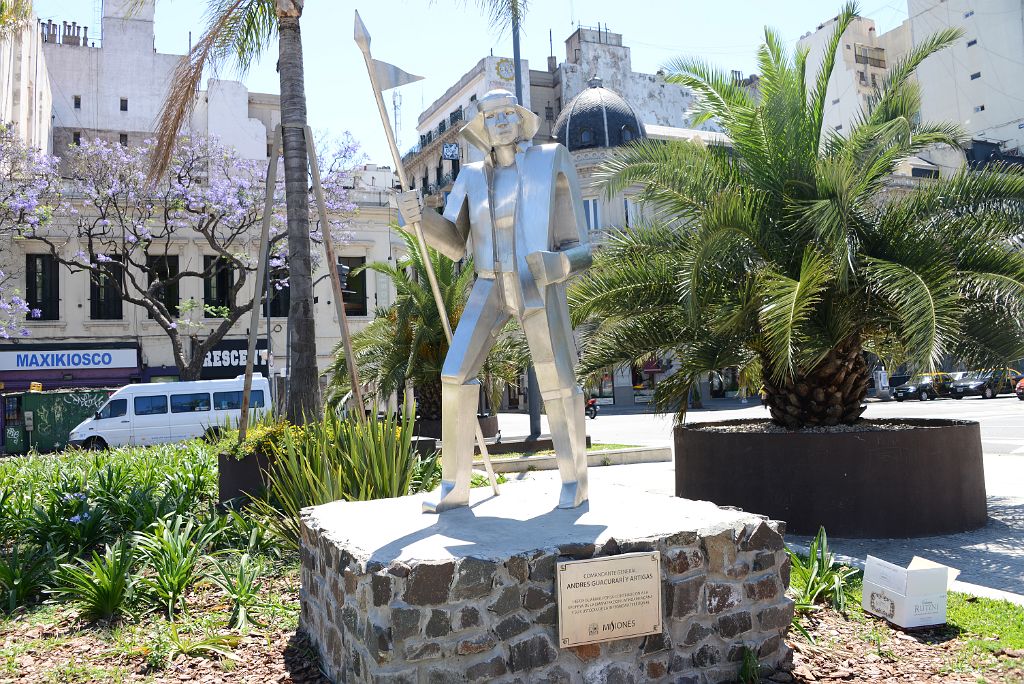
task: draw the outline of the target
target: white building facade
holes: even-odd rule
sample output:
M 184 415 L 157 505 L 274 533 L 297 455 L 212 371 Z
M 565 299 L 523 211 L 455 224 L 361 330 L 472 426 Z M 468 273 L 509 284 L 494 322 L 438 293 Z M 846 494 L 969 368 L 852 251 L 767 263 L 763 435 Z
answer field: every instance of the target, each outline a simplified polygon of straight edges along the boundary
M 34 19 L 13 30 L 6 40 L 0 41 L 0 121 L 7 125 L 13 125 L 19 136 L 28 145 L 47 152 L 51 151 L 50 122 L 52 109 L 51 88 L 44 55 L 42 35 Z
M 90 35 L 88 28 L 66 23 L 33 24 L 19 42 L 0 44 L 1 55 L 20 49 L 19 74 L 1 82 L 0 117 L 34 133 L 25 140 L 58 155 L 70 145 L 93 138 L 134 146 L 151 137 L 174 71 L 185 57 L 155 52 L 153 2 L 135 8 L 129 0 L 104 0 L 102 36 Z M 93 351 L 134 350 L 135 364 L 126 364 L 124 352 L 109 354 L 120 366 L 104 368 L 57 367 L 21 372 L 0 371 L 0 381 L 8 390 L 24 388 L 31 380 L 41 381 L 44 387 L 115 386 L 129 382 L 176 379 L 177 371 L 168 337 L 143 309 L 125 302 L 119 311 L 98 316 L 91 300 L 97 294 L 88 274 L 45 263 L 50 249 L 40 241 L 16 239 L 0 247 L 0 270 L 17 276 L 13 286 L 25 293 L 44 288 L 54 307 L 53 317 L 26 322 L 32 337 L 0 345 L 5 350 L 43 351 L 64 349 Z M 280 123 L 279 95 L 248 92 L 242 83 L 211 79 L 200 94 L 188 126 L 189 132 L 216 137 L 248 160 L 267 161 L 275 127 Z M 347 192 L 357 208 L 344 241 L 335 247 L 340 263 L 354 268 L 367 262 L 395 260 L 405 244 L 388 228 L 395 218 L 387 193 L 395 184 L 391 168 L 365 165 L 354 170 Z M 367 273 L 349 277 L 345 302 L 353 333 L 372 321 L 375 308 L 391 302 L 394 296 L 389 282 Z M 330 363 L 341 336 L 326 266 L 314 274 L 318 364 L 323 369 Z M 259 320 L 259 361 L 267 371 L 283 372 L 287 363 L 287 306 L 274 308 Z M 208 358 L 203 377 L 224 377 L 244 371 L 244 346 L 250 318 L 245 314 Z M 180 269 L 202 269 L 205 258 L 214 254 L 204 240 L 185 231 L 173 240 L 168 252 Z M 178 301 L 205 301 L 206 283 L 196 277 L 181 280 Z M 60 246 L 62 256 L 70 257 L 83 247 L 73 238 Z M 16 107 L 34 89 L 34 112 L 26 114 Z M 241 247 L 255 255 L 258 225 Z M 238 298 L 253 298 L 252 276 Z M 38 133 L 25 122 L 46 121 Z M 218 321 L 210 319 L 204 329 L 211 329 Z M 38 56 L 38 66 L 30 68 L 34 54 Z M 29 287 L 30 270 L 37 280 Z

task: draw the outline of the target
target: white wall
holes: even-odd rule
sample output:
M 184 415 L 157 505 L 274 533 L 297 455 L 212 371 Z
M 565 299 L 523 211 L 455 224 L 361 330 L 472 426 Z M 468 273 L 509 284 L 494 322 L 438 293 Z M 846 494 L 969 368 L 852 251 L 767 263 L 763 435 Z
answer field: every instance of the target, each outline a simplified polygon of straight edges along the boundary
M 918 44 L 936 31 L 946 27 L 961 27 L 966 34 L 954 46 L 926 61 L 918 71 L 922 86 L 922 115 L 925 120 L 946 120 L 960 123 L 972 137 L 1004 143 L 1005 150 L 1024 146 L 1024 86 L 1024 6 L 1017 0 L 908 0 L 913 43 Z M 979 72 L 979 79 L 970 77 Z M 983 105 L 984 111 L 975 111 Z
M 823 131 L 831 130 L 845 136 L 860 112 L 867 109 L 876 83 L 880 88 L 887 69 L 867 64 L 857 63 L 855 57 L 855 47 L 860 44 L 884 49 L 887 67 L 909 49 L 907 26 L 903 26 L 878 36 L 874 20 L 856 16 L 840 40 L 836 61 L 827 91 L 826 108 L 823 123 Z M 807 73 L 809 88 L 813 86 L 825 60 L 825 50 L 835 30 L 835 19 L 830 19 L 798 41 L 797 48 L 808 50 Z
M 129 17 L 124 7 L 130 1 L 105 2 L 102 29 L 102 48 L 45 42 L 44 50 L 53 92 L 54 151 L 59 154 L 71 141 L 73 131 L 79 131 L 87 138 L 95 135 L 116 141 L 119 134 L 128 133 L 133 144 L 153 131 L 174 70 L 183 56 L 157 53 L 154 48 L 154 26 L 151 0 Z M 128 111 L 120 111 L 121 98 L 128 98 Z M 81 109 L 74 109 L 75 95 L 81 96 Z
M 50 124 L 52 108 L 52 94 L 37 21 L 34 16 L 21 30 L 13 31 L 0 42 L 0 123 L 13 123 L 17 132 L 26 144 L 46 152 L 51 151 Z
M 191 130 L 199 134 L 218 138 L 222 144 L 235 148 L 241 158 L 262 160 L 267 158 L 268 129 L 261 120 L 249 117 L 249 91 L 241 82 L 210 79 L 207 84 L 207 89 L 199 93 L 198 101 L 191 118 Z

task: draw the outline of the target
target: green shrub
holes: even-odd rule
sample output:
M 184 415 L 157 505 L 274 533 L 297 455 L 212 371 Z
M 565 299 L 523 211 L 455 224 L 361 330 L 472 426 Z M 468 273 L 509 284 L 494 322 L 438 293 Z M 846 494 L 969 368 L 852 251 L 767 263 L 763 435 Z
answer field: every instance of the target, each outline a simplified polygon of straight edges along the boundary
M 199 564 L 208 548 L 219 533 L 214 522 L 199 526 L 195 520 L 176 515 L 170 518 L 158 520 L 148 532 L 136 533 L 135 537 L 144 563 L 148 571 L 139 581 L 151 601 L 165 612 L 171 620 L 182 607 L 184 594 L 199 576 Z
M 342 417 L 328 410 L 322 421 L 308 422 L 300 432 L 284 431 L 284 444 L 274 448 L 265 498 L 253 501 L 253 507 L 267 519 L 270 528 L 282 545 L 294 550 L 298 548 L 301 509 L 338 500 L 365 500 L 401 496 L 420 491 L 425 484 L 432 484 L 434 466 L 424 467 L 412 443 L 410 430 L 403 430 L 398 418 L 370 416 L 362 423 L 354 416 Z
M 53 560 L 53 555 L 49 550 L 15 544 L 5 553 L 0 556 L 0 608 L 11 612 L 37 598 L 43 590 L 49 578 Z
M 240 554 L 236 563 L 219 560 L 214 560 L 214 570 L 209 580 L 227 595 L 231 603 L 231 611 L 228 627 L 247 631 L 251 625 L 262 626 L 252 618 L 251 611 L 259 602 L 259 592 L 258 581 L 263 572 L 262 567 L 248 554 Z
M 826 533 L 823 526 L 809 544 L 809 553 L 806 561 L 790 549 L 786 549 L 792 565 L 791 578 L 791 589 L 794 593 L 798 610 L 807 610 L 818 603 L 830 603 L 835 610 L 845 613 L 850 586 L 850 578 L 856 574 L 856 570 L 837 563 L 834 554 L 829 550 Z
M 74 563 L 62 564 L 56 574 L 56 585 L 50 592 L 57 596 L 77 603 L 83 617 L 91 621 L 114 618 L 129 612 L 135 596 L 136 576 L 131 573 L 135 560 L 135 549 L 125 538 L 113 546 L 107 545 L 103 557 L 93 550 L 90 559 L 79 559 Z
M 236 458 L 241 459 L 256 453 L 267 455 L 272 454 L 283 446 L 286 434 L 290 434 L 294 439 L 301 439 L 303 431 L 303 426 L 290 424 L 287 420 L 275 418 L 269 414 L 265 414 L 248 426 L 245 439 L 239 444 L 237 429 L 224 430 L 221 437 L 216 446 L 217 451 L 233 454 Z

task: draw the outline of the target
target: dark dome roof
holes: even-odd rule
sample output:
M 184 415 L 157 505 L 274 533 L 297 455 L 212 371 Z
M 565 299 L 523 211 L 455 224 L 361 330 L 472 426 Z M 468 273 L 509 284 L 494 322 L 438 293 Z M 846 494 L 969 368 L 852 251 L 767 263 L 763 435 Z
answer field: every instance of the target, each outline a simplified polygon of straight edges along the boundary
M 617 93 L 603 87 L 601 78 L 595 76 L 589 82 L 589 86 L 566 104 L 554 123 L 553 134 L 557 141 L 573 151 L 591 148 L 614 147 L 638 138 L 646 137 L 644 126 L 635 112 Z

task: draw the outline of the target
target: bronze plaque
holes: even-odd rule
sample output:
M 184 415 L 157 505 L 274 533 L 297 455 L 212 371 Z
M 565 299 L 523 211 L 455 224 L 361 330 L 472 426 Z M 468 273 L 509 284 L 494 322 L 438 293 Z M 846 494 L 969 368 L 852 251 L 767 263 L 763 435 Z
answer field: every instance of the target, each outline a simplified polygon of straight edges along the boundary
M 562 561 L 557 564 L 557 583 L 559 618 L 559 639 L 561 647 L 567 648 L 586 644 L 660 633 L 662 628 L 660 552 L 654 551 L 575 561 Z

